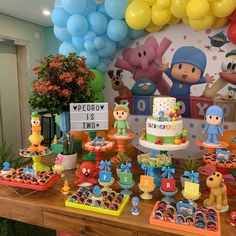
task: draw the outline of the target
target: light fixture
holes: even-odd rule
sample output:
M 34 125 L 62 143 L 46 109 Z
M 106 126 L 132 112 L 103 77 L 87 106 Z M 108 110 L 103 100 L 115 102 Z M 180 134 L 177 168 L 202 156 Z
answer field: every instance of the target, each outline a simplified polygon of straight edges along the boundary
M 48 10 L 46 9 L 45 10 L 44 9 L 42 13 L 44 14 L 42 15 L 48 16 L 52 13 Z

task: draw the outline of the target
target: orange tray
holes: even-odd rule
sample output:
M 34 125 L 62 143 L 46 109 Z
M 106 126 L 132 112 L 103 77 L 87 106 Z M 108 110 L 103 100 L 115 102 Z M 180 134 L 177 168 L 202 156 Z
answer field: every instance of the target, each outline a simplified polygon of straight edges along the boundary
M 60 174 L 57 174 L 49 180 L 45 185 L 41 185 L 37 184 L 38 185 L 23 183 L 14 182 L 1 179 L 0 180 L 0 185 L 10 186 L 14 187 L 18 187 L 23 188 L 36 190 L 41 191 L 43 191 L 49 188 L 50 187 L 59 180 L 61 176 Z
M 184 232 L 193 234 L 194 231 L 194 234 L 206 236 L 221 236 L 220 216 L 219 212 L 215 212 L 217 213 L 217 231 L 212 231 L 205 229 L 198 228 L 194 226 L 188 225 L 183 225 L 166 221 L 159 220 L 154 218 L 156 208 L 157 208 L 159 201 L 157 201 L 154 207 L 150 217 L 149 220 L 149 222 L 151 225 L 155 225 L 159 227 L 170 228 L 168 229 L 178 230 Z

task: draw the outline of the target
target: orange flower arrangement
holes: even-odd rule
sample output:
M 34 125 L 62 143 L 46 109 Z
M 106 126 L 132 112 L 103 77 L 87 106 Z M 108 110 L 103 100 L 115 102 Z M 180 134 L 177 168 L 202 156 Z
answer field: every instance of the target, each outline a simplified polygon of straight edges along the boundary
M 33 72 L 36 74 L 36 78 L 33 82 L 33 86 L 32 92 L 30 96 L 30 103 L 33 109 L 37 108 L 42 109 L 46 109 L 48 112 L 60 114 L 62 112 L 69 110 L 69 103 L 83 102 L 87 102 L 91 101 L 92 93 L 88 85 L 90 80 L 94 79 L 95 75 L 87 69 L 86 63 L 86 59 L 82 57 L 78 57 L 75 53 L 72 53 L 67 56 L 59 55 L 50 55 L 41 59 L 40 64 L 33 68 Z

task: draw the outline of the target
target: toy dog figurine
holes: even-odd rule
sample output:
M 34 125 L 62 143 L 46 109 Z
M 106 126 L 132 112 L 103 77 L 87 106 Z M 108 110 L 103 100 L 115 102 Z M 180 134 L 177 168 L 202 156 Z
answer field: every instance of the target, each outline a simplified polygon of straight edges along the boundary
M 114 128 L 117 128 L 117 133 L 114 135 L 121 136 L 127 136 L 126 129 L 129 128 L 127 120 L 129 115 L 129 106 L 128 108 L 129 103 L 123 104 L 119 104 L 115 103 L 115 107 L 113 111 L 113 115 L 116 120 L 114 124 Z
M 131 91 L 130 90 L 127 86 L 125 86 L 121 78 L 121 73 L 124 71 L 120 69 L 118 71 L 117 69 L 116 75 L 114 75 L 114 71 L 113 70 L 109 70 L 108 73 L 108 75 L 112 82 L 112 89 L 116 91 L 118 91 L 120 97 L 121 96 L 127 96 L 132 95 Z
M 140 202 L 139 198 L 135 196 L 135 197 L 132 198 L 132 202 L 131 213 L 134 215 L 139 215 L 139 206 Z
M 215 204 L 215 209 L 221 211 L 223 206 L 228 206 L 227 193 L 227 189 L 224 183 L 223 184 L 224 180 L 222 174 L 218 172 L 215 172 L 207 178 L 206 183 L 207 187 L 211 188 L 210 189 L 210 195 L 208 199 L 204 202 L 206 207 L 214 207 Z
M 221 107 L 220 107 L 216 105 L 211 105 L 207 110 L 205 116 L 205 120 L 206 122 L 205 127 L 203 131 L 203 133 L 207 132 L 208 136 L 206 140 L 205 141 L 206 144 L 210 144 L 219 145 L 219 143 L 218 138 L 219 134 L 223 135 L 223 128 L 219 125 L 223 125 L 224 121 L 224 113 Z

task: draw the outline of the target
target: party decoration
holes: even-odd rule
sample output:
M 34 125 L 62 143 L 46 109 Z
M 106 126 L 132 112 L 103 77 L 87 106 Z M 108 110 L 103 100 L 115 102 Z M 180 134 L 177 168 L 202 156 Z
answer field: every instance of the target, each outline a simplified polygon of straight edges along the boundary
M 78 14 L 84 11 L 86 6 L 86 0 L 62 0 L 62 5 L 65 9 L 65 10 L 71 14 Z
M 121 172 L 124 172 L 131 173 L 130 169 L 132 166 L 132 164 L 130 163 L 124 163 L 126 164 L 121 164 Z
M 104 34 L 106 32 L 107 24 L 108 24 L 107 20 L 108 19 L 104 16 L 105 15 L 99 12 L 93 12 L 89 14 L 88 19 L 91 29 L 92 30 L 96 33 L 100 35 Z
M 168 23 L 171 17 L 171 12 L 167 9 L 161 10 L 163 9 L 159 9 L 157 4 L 154 4 L 152 8 L 152 22 L 156 25 L 160 26 L 164 25 Z
M 51 14 L 51 18 L 54 25 L 61 27 L 66 27 L 67 20 L 69 19 L 70 15 L 70 14 L 63 9 L 64 8 L 58 7 L 54 9 Z
M 174 178 L 173 174 L 175 173 L 175 169 L 170 167 L 163 166 L 162 168 L 163 174 L 161 176 L 162 178 L 166 178 L 167 177 L 169 179 L 173 179 Z
M 123 19 L 125 16 L 125 12 L 128 5 L 128 0 L 105 0 L 104 6 L 107 13 L 111 18 L 118 19 Z
M 187 5 L 186 10 L 187 16 L 193 19 L 197 19 L 197 20 L 201 19 L 206 16 L 206 15 L 209 11 L 210 7 L 210 5 L 207 0 L 190 0 L 188 4 Z
M 236 44 L 236 22 L 235 22 L 231 24 L 228 29 L 227 34 L 227 35 L 229 39 L 232 43 Z
M 200 173 L 196 172 L 191 171 L 193 172 L 186 171 L 183 173 L 185 174 L 183 175 L 188 177 L 190 182 L 197 183 L 199 183 L 199 174 Z
M 102 90 L 105 83 L 105 77 L 103 73 L 97 69 L 92 69 L 90 70 L 93 74 L 94 72 L 95 78 L 89 82 L 89 85 L 93 92 L 98 92 Z
M 81 15 L 74 15 L 70 17 L 67 22 L 67 28 L 69 33 L 74 36 L 78 36 L 80 37 L 85 36 L 86 32 L 87 34 L 88 27 L 88 23 L 85 17 Z
M 101 161 L 100 164 L 99 169 L 101 170 L 110 171 L 111 169 L 111 162 L 109 161 Z
M 230 15 L 234 10 L 236 6 L 236 2 L 233 0 L 221 0 L 217 1 L 214 1 L 213 4 L 213 12 L 215 16 L 220 17 L 226 17 Z
M 128 32 L 128 28 L 125 22 L 121 20 L 113 19 L 111 21 L 110 19 L 107 29 L 107 33 L 110 39 L 116 42 L 120 41 L 126 38 Z

